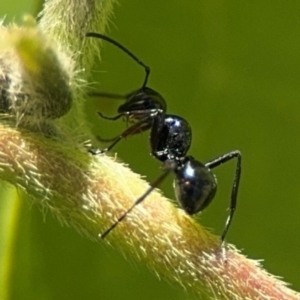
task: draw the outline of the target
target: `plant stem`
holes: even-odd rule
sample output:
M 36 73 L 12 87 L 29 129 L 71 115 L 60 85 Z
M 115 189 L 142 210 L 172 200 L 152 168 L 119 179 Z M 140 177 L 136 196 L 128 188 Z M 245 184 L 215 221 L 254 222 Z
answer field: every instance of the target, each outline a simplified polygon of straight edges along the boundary
M 209 299 L 300 299 L 300 295 L 289 289 L 279 280 L 261 269 L 258 263 L 247 259 L 232 246 L 228 245 L 222 249 L 218 238 L 208 232 L 190 218 L 180 209 L 175 208 L 172 204 L 155 191 L 141 204 L 136 207 L 126 218 L 104 241 L 143 262 L 158 274 L 180 284 L 181 286 Z M 99 235 L 146 190 L 148 184 L 122 164 L 105 155 L 94 157 L 54 141 L 23 130 L 22 131 L 0 126 L 0 178 L 19 187 L 32 197 L 35 202 L 52 211 L 55 216 L 64 223 L 74 227 L 94 240 L 101 242 Z

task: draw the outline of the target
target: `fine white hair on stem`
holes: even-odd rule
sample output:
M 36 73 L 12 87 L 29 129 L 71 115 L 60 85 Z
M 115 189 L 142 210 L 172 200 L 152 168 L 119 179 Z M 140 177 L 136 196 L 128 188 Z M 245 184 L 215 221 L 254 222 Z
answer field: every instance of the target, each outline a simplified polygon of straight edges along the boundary
M 225 250 L 221 248 L 219 238 L 210 234 L 181 210 L 176 208 L 155 190 L 144 202 L 136 207 L 118 227 L 107 237 L 106 241 L 127 255 L 140 261 L 161 276 L 179 284 L 186 289 L 208 299 L 300 299 L 300 295 L 286 287 L 285 284 L 263 270 L 257 262 L 247 259 L 232 246 L 227 245 Z M 105 155 L 92 157 L 67 145 L 28 131 L 8 128 L 2 125 L 0 129 L 0 178 L 19 187 L 31 196 L 35 203 L 48 209 L 63 223 L 75 228 L 92 239 L 100 241 L 99 235 L 140 195 L 150 186 L 124 165 Z
M 1 92 L 0 110 L 6 114 L 16 126 L 26 127 L 38 131 L 42 131 L 46 134 L 51 135 L 49 124 L 51 120 L 59 118 L 69 112 L 72 106 L 72 92 L 70 84 L 70 76 L 73 68 L 70 59 L 66 68 L 66 61 L 61 59 L 57 54 L 56 50 L 50 40 L 43 36 L 42 32 L 35 27 L 33 22 L 27 20 L 22 28 L 12 25 L 6 28 L 2 26 L 0 29 L 1 42 L 2 46 L 0 49 L 0 86 Z
M 43 11 L 41 12 L 39 25 L 45 33 L 62 43 L 62 50 L 71 53 L 71 55 L 75 55 L 77 63 L 80 63 L 85 70 L 85 75 L 89 71 L 96 56 L 99 55 L 99 43 L 97 43 L 91 39 L 85 39 L 85 35 L 87 32 L 94 31 L 103 33 L 106 30 L 108 22 L 112 14 L 112 8 L 115 0 L 105 0 L 100 1 L 92 0 L 83 0 L 79 1 L 69 0 L 53 0 L 45 2 Z

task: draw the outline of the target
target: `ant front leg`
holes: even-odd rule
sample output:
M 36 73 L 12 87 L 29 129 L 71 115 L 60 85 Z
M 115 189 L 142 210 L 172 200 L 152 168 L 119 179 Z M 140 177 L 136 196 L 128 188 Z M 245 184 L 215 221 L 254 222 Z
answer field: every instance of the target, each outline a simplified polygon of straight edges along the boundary
M 123 139 L 127 137 L 135 134 L 138 132 L 144 131 L 148 129 L 149 128 L 149 124 L 153 116 L 149 115 L 140 120 L 140 121 L 134 124 L 121 133 L 118 137 L 115 138 L 111 145 L 110 145 L 106 148 L 101 150 L 99 149 L 96 150 L 90 149 L 89 152 L 94 155 L 102 154 L 109 151 L 119 142 Z
M 106 98 L 113 99 L 122 100 L 126 99 L 127 95 L 123 95 L 110 93 L 98 92 L 89 92 L 88 95 L 90 97 L 95 97 Z M 117 115 L 114 117 L 109 117 L 105 116 L 100 112 L 98 112 L 98 115 L 103 119 L 114 121 L 118 119 L 124 115 L 122 114 Z
M 230 212 L 225 224 L 225 225 L 221 238 L 222 244 L 224 241 L 227 233 L 233 218 L 237 203 L 237 198 L 240 180 L 241 172 L 241 155 L 240 151 L 236 150 L 235 150 L 219 157 L 205 164 L 207 168 L 212 169 L 219 166 L 220 165 L 233 159 L 233 158 L 237 158 L 237 163 L 236 167 L 234 180 L 233 182 L 231 195 L 230 206 Z
M 122 117 L 123 115 L 124 117 L 124 114 L 120 114 L 113 117 L 109 117 L 105 116 L 100 112 L 98 112 L 98 114 L 100 117 L 101 118 L 106 120 L 115 121 Z

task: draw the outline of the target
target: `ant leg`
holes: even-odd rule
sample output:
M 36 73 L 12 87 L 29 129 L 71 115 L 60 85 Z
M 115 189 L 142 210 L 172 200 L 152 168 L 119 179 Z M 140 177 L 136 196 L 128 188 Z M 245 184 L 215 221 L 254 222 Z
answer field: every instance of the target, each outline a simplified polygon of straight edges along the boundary
M 113 117 L 109 117 L 105 116 L 100 112 L 98 112 L 98 114 L 100 117 L 100 118 L 108 120 L 114 121 L 122 117 L 123 115 L 124 117 L 124 113 L 117 115 Z
M 100 235 L 99 235 L 101 239 L 103 239 L 120 223 L 134 208 L 136 206 L 145 200 L 148 195 L 156 188 L 157 188 L 174 168 L 174 167 L 171 163 L 170 166 L 165 166 L 165 169 L 163 173 L 154 181 L 150 184 L 150 186 L 143 195 L 141 195 L 125 213 L 118 218 L 116 222 L 111 225 L 107 230 Z
M 140 128 L 134 132 L 131 133 L 131 135 L 134 135 L 138 133 L 141 133 L 151 128 L 151 124 L 145 123 L 146 124 L 142 124 Z M 108 142 L 112 142 L 119 138 L 119 136 L 116 136 L 112 138 L 103 138 L 99 136 L 96 136 L 97 140 L 101 142 L 107 143 Z
M 98 114 L 100 117 L 100 118 L 113 121 L 117 120 L 122 117 L 124 117 L 128 119 L 126 120 L 130 119 L 130 117 L 134 116 L 145 115 L 149 115 L 154 116 L 158 114 L 158 113 L 162 113 L 162 111 L 157 109 L 149 109 L 145 110 L 136 110 L 132 112 L 131 111 L 123 112 L 113 117 L 108 117 L 104 115 L 100 112 L 98 112 Z
M 110 93 L 98 92 L 90 92 L 89 91 L 88 96 L 93 97 L 98 97 L 114 99 L 122 99 L 122 100 L 126 99 L 127 95 L 123 95 Z M 120 114 L 114 117 L 108 117 L 104 116 L 101 112 L 98 112 L 98 115 L 102 118 L 107 120 L 111 120 L 114 121 L 118 119 L 124 115 L 122 114 Z
M 90 149 L 89 152 L 94 155 L 96 155 L 104 153 L 111 150 L 116 144 L 124 138 L 129 137 L 127 136 L 133 135 L 137 132 L 141 130 L 146 130 L 143 128 L 148 128 L 149 126 L 149 122 L 152 118 L 151 114 L 150 116 L 145 117 L 138 122 L 134 124 L 128 128 L 117 137 L 114 139 L 113 143 L 106 148 L 101 150 L 100 149 L 94 150 Z
M 108 142 L 112 141 L 112 144 L 108 147 L 102 150 L 98 149 L 96 150 L 90 149 L 89 152 L 94 155 L 104 153 L 110 150 L 121 140 L 131 135 L 135 135 L 135 134 L 143 132 L 151 128 L 153 125 L 152 119 L 157 115 L 163 113 L 159 110 L 155 109 L 152 109 L 148 110 L 139 110 L 135 111 L 133 115 L 143 115 L 145 116 L 139 120 L 141 121 L 139 121 L 128 128 L 118 136 L 110 139 L 102 139 L 101 137 L 97 137 L 98 141 Z M 116 117 L 127 115 L 127 112 L 119 115 Z
M 205 166 L 209 168 L 210 169 L 217 167 L 222 164 L 234 158 L 237 158 L 237 163 L 236 167 L 234 180 L 233 182 L 231 195 L 230 206 L 230 212 L 225 224 L 225 225 L 221 238 L 222 244 L 224 241 L 227 233 L 233 218 L 237 203 L 237 198 L 240 180 L 241 172 L 241 155 L 240 151 L 236 150 L 235 150 L 217 158 L 205 164 Z
M 107 117 L 103 115 L 101 114 L 103 113 L 98 112 L 98 114 L 101 118 L 114 121 L 115 120 L 116 120 L 123 116 L 123 114 L 120 114 L 114 117 Z M 95 137 L 101 142 L 103 142 L 107 143 L 115 141 L 118 137 L 118 136 L 111 138 L 109 138 L 105 139 L 99 136 Z M 96 155 L 102 153 L 101 150 L 97 149 L 98 150 L 92 149 L 91 149 L 88 151 L 94 155 Z
M 116 140 L 119 136 L 116 136 L 112 138 L 103 138 L 99 136 L 96 136 L 97 140 L 104 143 L 112 142 Z

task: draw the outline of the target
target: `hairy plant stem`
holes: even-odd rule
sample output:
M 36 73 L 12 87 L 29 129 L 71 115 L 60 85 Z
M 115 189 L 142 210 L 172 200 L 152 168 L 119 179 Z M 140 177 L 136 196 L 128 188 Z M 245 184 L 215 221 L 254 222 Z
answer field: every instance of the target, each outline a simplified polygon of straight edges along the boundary
M 105 241 L 125 253 L 140 260 L 158 274 L 178 283 L 183 287 L 210 299 L 300 299 L 299 295 L 289 289 L 279 280 L 262 270 L 257 262 L 246 259 L 232 245 L 222 249 L 218 238 L 206 231 L 181 210 L 177 209 L 157 192 L 153 192 L 144 203 L 139 205 L 110 235 Z M 50 210 L 57 218 L 67 225 L 72 226 L 92 239 L 104 242 L 98 237 L 137 197 L 143 193 L 148 186 L 140 177 L 122 164 L 107 156 L 91 157 L 87 154 L 52 140 L 25 130 L 18 130 L 0 126 L 0 178 L 20 188 L 30 195 L 35 202 Z

